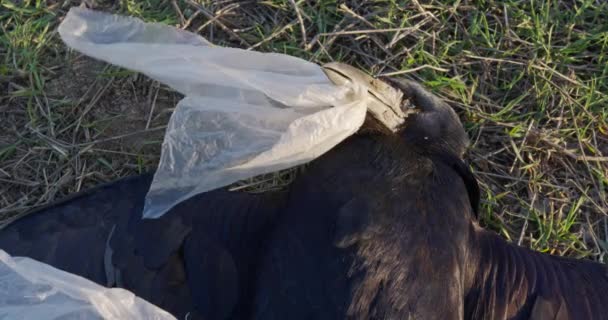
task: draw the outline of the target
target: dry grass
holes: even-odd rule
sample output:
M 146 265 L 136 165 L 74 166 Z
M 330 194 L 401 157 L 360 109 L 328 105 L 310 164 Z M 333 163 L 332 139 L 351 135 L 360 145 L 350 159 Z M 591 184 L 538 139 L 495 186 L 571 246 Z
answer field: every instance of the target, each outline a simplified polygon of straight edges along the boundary
M 601 1 L 562 1 L 556 0 L 516 1 L 368 1 L 309 1 L 287 0 L 249 1 L 124 1 L 87 1 L 92 7 L 174 25 L 195 31 L 217 44 L 287 53 L 317 62 L 344 61 L 377 74 L 401 75 L 421 81 L 456 107 L 473 142 L 469 157 L 483 190 L 483 223 L 513 241 L 541 251 L 606 261 L 608 249 L 607 187 L 608 181 L 608 79 L 608 6 Z M 0 215 L 7 217 L 98 183 L 150 169 L 155 166 L 166 120 L 179 97 L 169 90 L 141 76 L 96 62 L 68 51 L 59 40 L 55 28 L 73 2 L 35 2 L 3 0 L 0 9 Z M 261 180 L 276 187 L 291 176 L 290 172 Z

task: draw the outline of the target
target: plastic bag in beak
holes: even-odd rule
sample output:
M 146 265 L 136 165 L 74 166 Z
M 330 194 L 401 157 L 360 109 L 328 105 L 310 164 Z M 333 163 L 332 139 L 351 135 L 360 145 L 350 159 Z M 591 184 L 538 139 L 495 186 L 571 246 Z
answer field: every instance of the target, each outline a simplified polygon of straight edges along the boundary
M 160 162 L 145 201 L 144 218 L 158 218 L 176 204 L 197 194 L 229 185 L 243 179 L 292 167 L 308 162 L 320 156 L 357 131 L 364 122 L 368 93 L 352 81 L 340 86 L 333 85 L 318 65 L 295 57 L 274 53 L 266 53 L 214 46 L 198 35 L 168 26 L 143 22 L 139 19 L 108 14 L 80 8 L 72 8 L 59 28 L 59 35 L 68 46 L 89 56 L 142 73 L 171 87 L 186 96 L 177 106 L 169 122 L 162 147 Z

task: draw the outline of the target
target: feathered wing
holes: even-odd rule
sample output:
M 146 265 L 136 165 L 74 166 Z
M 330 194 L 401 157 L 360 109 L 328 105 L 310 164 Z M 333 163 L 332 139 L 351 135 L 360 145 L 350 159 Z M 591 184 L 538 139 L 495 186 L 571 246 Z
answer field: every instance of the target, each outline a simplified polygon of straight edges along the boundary
M 111 246 L 116 249 L 113 263 L 121 270 L 131 273 L 131 279 L 122 278 L 126 286 L 154 303 L 158 300 L 178 304 L 184 299 L 173 297 L 173 292 L 186 286 L 188 290 L 188 301 L 193 300 L 188 311 L 191 317 L 198 314 L 204 319 L 225 319 L 231 316 L 238 319 L 246 311 L 251 300 L 250 293 L 250 279 L 255 267 L 261 246 L 276 215 L 278 215 L 285 201 L 285 194 L 279 192 L 260 194 L 249 194 L 237 192 L 231 192 L 221 189 L 198 195 L 174 207 L 169 213 L 158 219 L 150 220 L 133 219 L 128 223 L 122 224 L 117 236 L 111 238 Z M 161 278 L 163 285 L 170 284 L 174 287 L 154 288 L 146 274 L 155 277 L 168 268 L 174 271 L 165 273 L 167 278 Z M 184 310 L 182 306 L 167 306 L 168 310 Z M 178 311 L 173 314 L 184 314 Z
M 238 305 L 250 303 L 247 279 L 270 222 L 279 211 L 285 197 L 281 192 L 256 195 L 218 190 L 196 196 L 182 203 L 158 220 L 141 220 L 143 202 L 151 181 L 152 175 L 143 175 L 124 179 L 81 193 L 31 213 L 12 223 L 0 232 L 0 248 L 15 256 L 28 256 L 59 268 L 85 277 L 103 285 L 125 288 L 181 318 L 189 313 L 191 319 L 225 318 L 239 311 Z
M 124 179 L 75 194 L 63 200 L 48 205 L 26 215 L 15 221 L 0 231 L 0 248 L 14 256 L 26 256 L 54 266 L 66 271 L 83 276 L 100 284 L 106 285 L 106 275 L 104 265 L 104 255 L 109 234 L 121 217 L 128 217 L 142 207 L 138 200 L 143 198 L 151 181 L 152 175 L 144 175 Z
M 588 261 L 565 258 L 540 253 L 508 243 L 495 234 L 479 229 L 475 238 L 479 246 L 478 265 L 474 284 L 466 299 L 467 319 L 474 319 L 596 319 L 608 319 L 608 269 L 605 265 Z

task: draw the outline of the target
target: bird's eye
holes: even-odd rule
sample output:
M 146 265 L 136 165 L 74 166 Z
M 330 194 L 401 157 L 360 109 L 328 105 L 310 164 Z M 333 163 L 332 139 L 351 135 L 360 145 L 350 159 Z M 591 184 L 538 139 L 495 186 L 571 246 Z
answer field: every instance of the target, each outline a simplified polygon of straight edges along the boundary
M 401 103 L 401 109 L 404 110 L 412 110 L 416 109 L 416 106 L 408 99 L 403 99 Z

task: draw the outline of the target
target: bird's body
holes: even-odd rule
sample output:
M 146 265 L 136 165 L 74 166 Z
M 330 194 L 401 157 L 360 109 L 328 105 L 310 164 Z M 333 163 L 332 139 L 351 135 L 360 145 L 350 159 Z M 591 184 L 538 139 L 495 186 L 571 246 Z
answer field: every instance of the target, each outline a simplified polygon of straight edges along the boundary
M 196 196 L 178 205 L 160 219 L 141 220 L 144 198 L 151 181 L 150 175 L 125 179 L 40 210 L 15 222 L 0 232 L 0 248 L 11 254 L 28 256 L 106 285 L 123 287 L 182 318 L 189 313 L 189 319 L 554 319 L 608 319 L 608 274 L 605 265 L 549 256 L 518 247 L 479 227 L 477 222 L 478 188 L 474 177 L 462 160 L 468 141 L 455 112 L 438 99 L 411 82 L 390 82 L 414 102 L 418 109 L 395 134 L 374 130 L 353 136 L 309 165 L 287 190 L 256 195 L 218 190 Z
M 288 206 L 277 222 L 260 265 L 254 314 L 254 319 L 405 319 L 409 317 L 425 319 L 458 319 L 462 313 L 464 285 L 460 272 L 466 265 L 466 231 L 473 215 L 467 193 L 452 190 L 467 190 L 458 173 L 451 169 L 451 164 L 438 159 L 422 158 L 414 147 L 403 149 L 385 137 L 365 138 L 361 137 L 339 147 L 307 170 L 307 175 L 295 182 Z
M 145 195 L 152 180 L 151 173 L 127 178 L 83 192 L 68 199 L 41 209 L 22 218 L 0 231 L 0 248 L 15 256 L 27 256 L 89 279 L 105 286 L 125 288 L 181 318 L 190 313 L 190 319 L 197 319 L 197 308 L 205 311 L 204 318 L 219 319 L 231 314 L 239 302 L 239 292 L 246 292 L 248 273 L 252 268 L 247 260 L 257 256 L 256 248 L 261 245 L 255 242 L 282 205 L 282 193 L 254 195 L 218 190 L 196 196 L 175 207 L 170 214 L 155 220 L 141 220 Z

